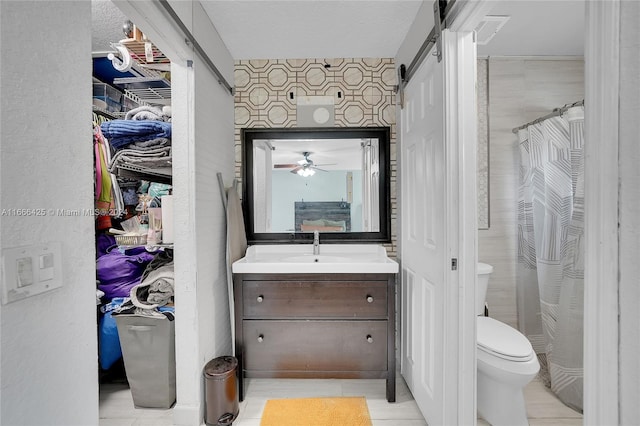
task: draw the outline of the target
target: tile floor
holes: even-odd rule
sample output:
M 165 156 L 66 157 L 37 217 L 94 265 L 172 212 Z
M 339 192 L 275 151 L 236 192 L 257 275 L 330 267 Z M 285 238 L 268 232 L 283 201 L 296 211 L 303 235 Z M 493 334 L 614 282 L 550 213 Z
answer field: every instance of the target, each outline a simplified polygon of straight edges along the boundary
M 398 374 L 397 385 L 397 402 L 390 404 L 385 401 L 384 380 L 324 380 L 307 379 L 303 380 L 289 379 L 248 379 L 245 399 L 240 405 L 240 414 L 233 426 L 259 426 L 261 414 L 268 399 L 275 398 L 329 396 L 366 396 L 373 426 L 423 426 L 427 425 L 403 379 Z M 172 410 L 156 409 L 135 409 L 128 386 L 123 381 L 100 385 L 100 426 L 172 426 Z M 565 406 L 538 380 L 534 380 L 525 389 L 530 426 L 571 425 L 582 425 L 582 415 Z M 477 425 L 489 425 L 485 421 L 479 420 Z

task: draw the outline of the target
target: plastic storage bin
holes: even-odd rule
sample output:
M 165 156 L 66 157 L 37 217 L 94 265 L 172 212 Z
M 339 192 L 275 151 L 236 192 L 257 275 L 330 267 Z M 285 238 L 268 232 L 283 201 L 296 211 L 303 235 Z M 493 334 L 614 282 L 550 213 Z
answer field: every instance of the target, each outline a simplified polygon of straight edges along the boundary
M 236 357 L 226 356 L 222 356 L 209 361 L 204 367 L 206 407 L 205 419 L 206 425 L 215 426 L 222 426 L 231 425 L 238 415 L 239 411 L 238 388 L 236 374 L 238 363 Z
M 125 95 L 123 95 L 122 100 L 122 112 L 126 112 L 139 107 L 140 105 L 139 103 L 130 98 Z
M 93 82 L 93 91 L 94 105 L 99 108 L 111 112 L 122 112 L 122 100 L 123 96 L 122 92 L 111 86 L 105 83 L 99 83 Z
M 176 399 L 175 342 L 175 321 L 164 318 L 125 314 L 114 315 L 117 326 L 127 378 L 132 394 L 134 405 L 141 408 L 170 408 Z

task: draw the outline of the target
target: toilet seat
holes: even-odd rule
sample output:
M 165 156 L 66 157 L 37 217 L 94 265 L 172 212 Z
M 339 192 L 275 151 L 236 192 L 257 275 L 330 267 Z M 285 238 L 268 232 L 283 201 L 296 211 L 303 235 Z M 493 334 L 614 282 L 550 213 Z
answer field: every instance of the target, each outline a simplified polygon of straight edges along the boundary
M 480 316 L 477 319 L 477 345 L 478 349 L 499 358 L 516 362 L 525 362 L 529 361 L 535 356 L 531 344 L 527 338 L 517 330 L 503 323 L 492 318 Z

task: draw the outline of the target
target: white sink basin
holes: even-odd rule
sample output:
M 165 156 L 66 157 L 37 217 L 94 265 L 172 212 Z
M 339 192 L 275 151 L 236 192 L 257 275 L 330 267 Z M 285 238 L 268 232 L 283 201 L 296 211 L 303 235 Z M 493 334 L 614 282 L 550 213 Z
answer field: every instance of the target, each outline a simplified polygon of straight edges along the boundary
M 398 263 L 387 257 L 385 248 L 380 245 L 348 244 L 320 244 L 320 254 L 314 256 L 312 244 L 297 244 L 295 245 L 255 245 L 249 247 L 245 257 L 235 262 L 232 266 L 232 273 L 398 273 Z
M 344 263 L 353 261 L 353 258 L 346 256 L 317 255 L 310 254 L 305 255 L 286 257 L 282 259 L 284 262 L 301 263 Z M 373 259 L 370 261 L 374 261 Z

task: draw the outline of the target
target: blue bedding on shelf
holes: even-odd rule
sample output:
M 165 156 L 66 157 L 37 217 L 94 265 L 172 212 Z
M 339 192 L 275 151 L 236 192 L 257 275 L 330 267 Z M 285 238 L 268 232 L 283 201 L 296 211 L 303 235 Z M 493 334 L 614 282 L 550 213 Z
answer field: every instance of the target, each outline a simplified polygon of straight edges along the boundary
M 138 141 L 145 141 L 158 138 L 171 138 L 171 123 L 162 121 L 152 120 L 113 120 L 103 122 L 100 126 L 102 132 L 105 138 L 107 138 L 112 147 L 117 149 Z
M 114 298 L 111 302 L 103 306 L 100 310 L 105 313 L 101 316 L 99 323 L 99 360 L 100 366 L 103 370 L 107 370 L 117 361 L 121 358 L 122 353 L 117 328 L 115 320 L 112 316 L 113 309 L 121 305 L 127 298 Z

